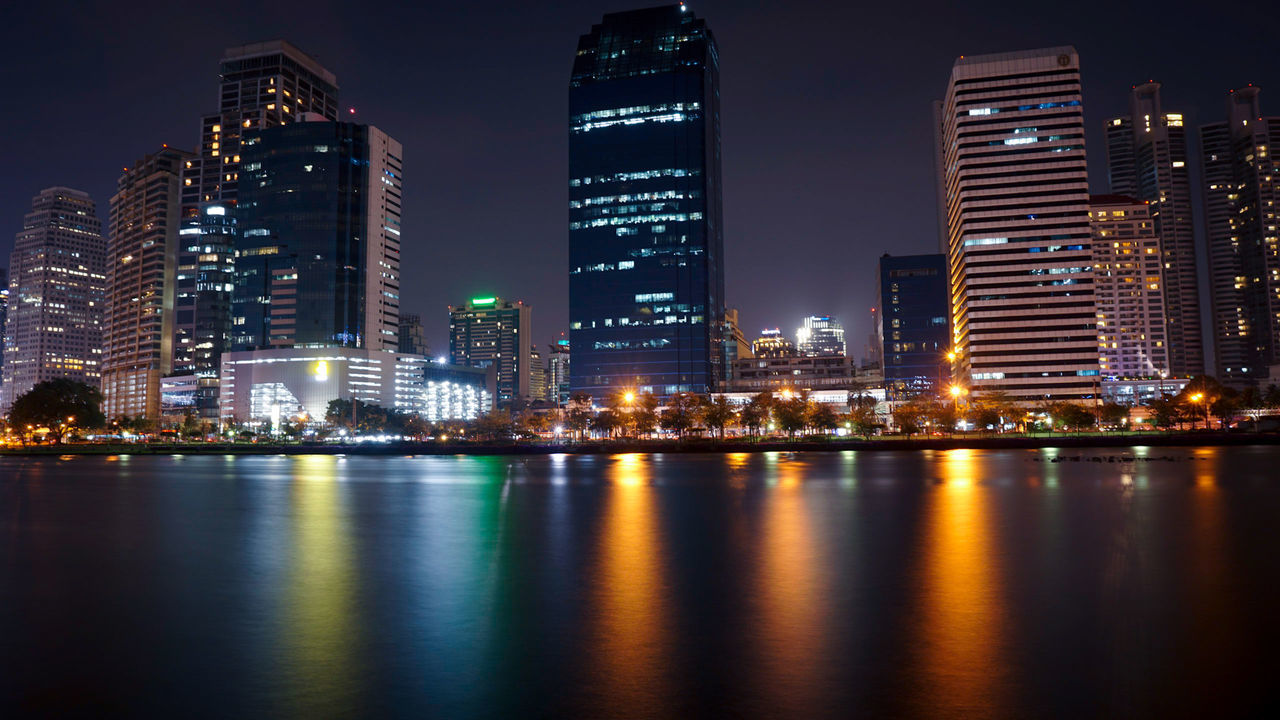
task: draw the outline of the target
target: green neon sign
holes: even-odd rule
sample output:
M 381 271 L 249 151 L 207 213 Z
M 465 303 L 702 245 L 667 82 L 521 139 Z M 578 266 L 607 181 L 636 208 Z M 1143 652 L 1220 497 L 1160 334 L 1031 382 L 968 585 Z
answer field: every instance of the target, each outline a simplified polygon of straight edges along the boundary
M 479 297 L 477 298 L 473 298 L 470 302 L 474 305 L 491 305 L 496 303 L 496 297 Z

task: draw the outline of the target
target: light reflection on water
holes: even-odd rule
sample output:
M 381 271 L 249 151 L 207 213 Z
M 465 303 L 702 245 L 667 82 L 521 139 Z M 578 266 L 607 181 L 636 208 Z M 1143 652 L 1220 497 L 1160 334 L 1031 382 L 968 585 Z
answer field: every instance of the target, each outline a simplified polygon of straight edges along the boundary
M 1280 628 L 1280 558 L 1269 542 L 1280 512 L 1276 449 L 1137 449 L 1128 450 L 870 452 L 512 457 L 131 457 L 0 458 L 0 704 L 35 714 L 322 716 L 682 716 L 714 714 L 750 717 L 936 716 L 1243 715 L 1268 702 Z

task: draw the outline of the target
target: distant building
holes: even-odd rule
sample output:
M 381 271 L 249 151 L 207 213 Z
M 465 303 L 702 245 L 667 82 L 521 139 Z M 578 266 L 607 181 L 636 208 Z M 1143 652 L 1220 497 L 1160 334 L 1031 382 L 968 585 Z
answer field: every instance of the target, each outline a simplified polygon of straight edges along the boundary
M 453 364 L 474 367 L 496 367 L 496 403 L 499 408 L 519 407 L 530 399 L 531 379 L 531 308 L 521 302 L 512 303 L 497 297 L 476 297 L 459 306 L 450 306 L 450 360 Z
M 453 420 L 473 420 L 494 408 L 495 367 L 476 368 L 429 362 L 425 368 L 424 400 L 423 416 L 429 423 Z
M 829 316 L 809 316 L 804 319 L 802 325 L 797 331 L 796 347 L 799 354 L 809 356 L 846 356 L 847 352 L 843 328 L 840 322 Z
M 1136 86 L 1130 96 L 1129 115 L 1106 120 L 1105 128 L 1110 192 L 1148 203 L 1154 236 L 1159 239 L 1159 251 L 1162 257 L 1162 290 L 1166 327 L 1162 333 L 1169 358 L 1169 370 L 1173 375 L 1192 376 L 1204 373 L 1205 360 L 1202 340 L 1198 274 L 1195 252 L 1191 173 L 1183 113 L 1164 112 L 1161 102 L 1160 84 L 1152 82 Z
M 1103 378 L 1100 384 L 1101 398 L 1103 402 L 1112 402 L 1132 407 L 1149 404 L 1153 400 L 1175 396 L 1183 390 L 1191 379 L 1185 378 L 1156 378 L 1134 379 Z
M 557 407 L 564 407 L 569 404 L 571 395 L 570 378 L 570 348 L 569 339 L 561 339 L 548 345 L 547 366 L 548 388 L 548 399 L 556 403 Z
M 1128 197 L 1113 195 L 1094 195 L 1091 199 L 1095 291 L 1100 370 L 1103 377 L 1120 378 L 1149 378 L 1171 374 L 1168 353 L 1164 303 L 1161 243 L 1155 234 L 1149 204 Z
M 238 191 L 235 280 L 232 302 L 232 346 L 235 350 L 325 346 L 396 350 L 399 345 L 399 324 L 402 146 L 375 127 L 318 119 L 244 133 L 241 150 L 246 183 Z
M 5 331 L 7 317 L 9 296 L 8 279 L 8 272 L 7 268 L 0 268 L 0 396 L 3 392 L 4 374 L 4 346 L 7 344 L 4 340 L 3 335 Z
M 284 348 L 231 352 L 224 356 L 221 370 L 220 405 L 223 424 L 237 421 L 259 424 L 269 420 L 277 428 L 281 422 L 318 422 L 324 418 L 329 402 L 336 399 L 352 400 L 409 413 L 426 414 L 425 378 L 429 360 L 421 356 L 350 347 L 318 347 L 314 348 Z
M 974 391 L 1002 391 L 1018 402 L 1094 399 L 1099 372 L 1093 288 L 1090 216 L 1079 58 L 1073 47 L 1057 47 L 1029 51 L 960 57 L 954 64 L 942 108 L 941 127 L 944 201 L 947 211 L 951 345 L 958 355 L 953 367 L 955 381 Z
M 84 192 L 62 187 L 45 189 L 33 198 L 31 211 L 24 216 L 22 230 L 17 233 L 9 265 L 9 303 L 5 328 L 3 385 L 0 389 L 0 411 L 8 411 L 14 400 L 45 380 L 63 377 L 100 387 L 103 312 L 105 301 L 106 246 L 93 200 Z
M 103 411 L 107 418 L 125 416 L 155 420 L 162 416 L 162 378 L 173 371 L 174 307 L 181 212 L 181 178 L 185 162 L 195 157 L 190 153 L 165 147 L 136 161 L 117 181 L 117 191 L 110 201 L 107 278 L 102 371 Z
M 1226 383 L 1238 386 L 1254 385 L 1268 376 L 1268 367 L 1280 361 L 1280 237 L 1277 208 L 1280 204 L 1280 169 L 1275 162 L 1275 149 L 1280 147 L 1280 116 L 1263 117 L 1257 87 L 1247 87 L 1232 92 L 1228 99 L 1227 122 L 1207 124 L 1201 127 L 1206 237 L 1208 242 L 1210 289 L 1218 376 Z
M 528 360 L 529 365 L 530 385 L 528 397 L 532 402 L 543 401 L 548 401 L 547 365 L 541 353 L 535 343 L 531 343 L 530 352 Z
M 757 358 L 777 358 L 792 357 L 798 354 L 795 346 L 790 339 L 783 335 L 779 328 L 761 330 L 761 334 L 752 344 L 752 355 Z
M 878 281 L 881 323 L 877 330 L 883 363 L 883 378 L 890 400 L 903 400 L 917 395 L 934 393 L 950 382 L 951 362 L 947 356 L 950 346 L 950 330 L 947 319 L 948 311 L 946 257 L 940 254 L 905 256 L 886 255 L 880 257 Z
M 413 314 L 401 313 L 399 317 L 399 337 L 398 346 L 399 352 L 424 355 L 430 355 L 429 349 L 426 342 L 420 314 Z
M 666 397 L 678 392 L 709 393 L 722 377 L 721 320 L 725 311 L 718 54 L 714 37 L 706 24 L 684 5 L 673 5 L 608 14 L 578 41 L 569 88 L 569 310 L 573 355 L 571 387 L 599 399 L 625 387 Z
M 751 347 L 740 327 L 738 309 L 726 308 L 721 330 L 723 339 L 722 347 L 722 363 L 720 367 L 724 368 L 723 378 L 726 383 L 732 379 L 732 372 L 735 362 L 739 359 L 751 357 L 752 353 Z
M 855 359 L 843 356 L 759 356 L 736 361 L 729 387 L 730 392 L 758 392 L 764 390 L 790 389 L 795 391 L 825 389 L 836 389 L 847 390 L 862 387 Z

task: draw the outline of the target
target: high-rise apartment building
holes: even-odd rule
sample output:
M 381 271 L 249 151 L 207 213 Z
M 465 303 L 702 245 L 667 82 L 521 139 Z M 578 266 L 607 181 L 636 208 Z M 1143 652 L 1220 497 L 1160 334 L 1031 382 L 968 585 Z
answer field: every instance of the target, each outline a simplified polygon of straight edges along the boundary
M 947 317 L 949 312 L 946 256 L 941 254 L 906 256 L 892 256 L 885 254 L 879 260 L 878 289 L 881 321 L 875 328 L 883 360 L 883 375 L 888 399 L 904 400 L 920 394 L 936 393 L 950 381 L 950 362 L 947 357 L 951 340 Z
M 0 268 L 0 396 L 3 392 L 2 388 L 5 381 L 4 372 L 4 349 L 5 343 L 3 337 L 6 325 L 9 301 L 8 274 L 7 268 Z
M 1134 88 L 1130 96 L 1129 115 L 1106 120 L 1105 128 L 1110 192 L 1148 202 L 1155 236 L 1159 239 L 1162 262 L 1163 289 L 1169 371 L 1179 377 L 1204 373 L 1204 351 L 1202 338 L 1198 275 L 1195 248 L 1190 168 L 1183 114 L 1163 111 L 1159 83 L 1145 83 Z
M 1208 241 L 1213 322 L 1218 377 L 1236 386 L 1252 385 L 1268 377 L 1268 367 L 1280 361 L 1280 236 L 1277 206 L 1280 202 L 1280 170 L 1274 159 L 1274 151 L 1280 144 L 1280 116 L 1264 117 L 1261 112 L 1258 87 L 1247 87 L 1229 93 L 1226 122 L 1201 126 L 1206 237 Z
M 108 418 L 122 416 L 158 418 L 161 412 L 161 379 L 172 372 L 175 310 L 175 285 L 181 216 L 181 180 L 186 161 L 193 155 L 167 147 L 141 158 L 118 179 L 116 194 L 111 198 L 107 247 L 107 283 L 102 370 L 103 410 Z
M 284 347 L 354 347 L 390 351 L 399 347 L 399 297 L 402 160 L 402 146 L 375 127 L 315 119 L 242 134 L 241 169 L 244 179 L 238 191 L 231 345 L 236 351 Z
M 664 397 L 681 391 L 710 392 L 721 375 L 721 325 L 724 312 L 724 288 L 718 55 L 715 41 L 707 25 L 683 5 L 607 14 L 579 42 L 569 85 L 569 291 L 573 389 L 601 398 L 623 387 Z
M 556 403 L 557 407 L 563 407 L 569 404 L 571 394 L 569 372 L 571 357 L 569 340 L 562 338 L 548 345 L 547 366 L 548 388 L 549 399 Z
M 793 357 L 798 355 L 796 347 L 789 338 L 785 336 L 779 328 L 763 329 L 759 337 L 751 343 L 752 356 L 759 358 L 774 358 Z
M 450 306 L 450 362 L 456 365 L 485 368 L 494 367 L 496 371 L 496 402 L 498 407 L 506 408 L 521 405 L 531 398 L 531 308 L 521 302 L 512 303 L 497 297 L 476 297 L 460 306 Z
M 94 202 L 87 193 L 64 187 L 47 188 L 33 198 L 31 211 L 24 215 L 22 230 L 17 233 L 9 265 L 9 306 L 5 323 L 4 382 L 0 392 L 0 410 L 6 411 L 16 399 L 44 380 L 65 377 L 99 387 L 101 370 L 103 309 L 105 296 L 106 248 Z
M 805 318 L 802 325 L 797 331 L 796 347 L 799 354 L 806 356 L 847 356 L 844 330 L 840 322 L 829 316 L 810 316 Z
M 1002 54 L 962 57 L 955 62 L 942 106 L 943 186 L 947 213 L 949 293 L 955 380 L 976 391 L 1002 391 L 1021 402 L 1094 398 L 1099 373 L 1093 287 L 1091 238 L 1079 61 L 1074 48 L 1060 47 Z
M 429 355 L 429 350 L 421 320 L 421 316 L 417 314 L 402 313 L 399 317 L 399 329 L 398 352 L 422 355 Z
M 235 216 L 242 158 L 240 146 L 243 135 L 294 122 L 306 114 L 314 114 L 335 122 L 338 117 L 338 88 L 335 76 L 307 54 L 283 40 L 227 48 L 221 61 L 217 111 L 202 118 L 197 157 L 187 163 L 184 174 L 182 245 L 177 276 L 175 359 L 174 372 L 199 377 L 196 404 L 202 416 L 217 417 L 218 359 L 228 347 L 234 267 Z
M 1164 264 L 1160 242 L 1155 233 L 1152 205 L 1126 196 L 1097 195 L 1090 197 L 1093 234 L 1094 287 L 1097 309 L 1097 330 L 1101 376 L 1127 379 L 1152 378 L 1169 374 L 1170 366 L 1167 339 L 1169 335 L 1164 304 L 1167 294 L 1163 292 Z

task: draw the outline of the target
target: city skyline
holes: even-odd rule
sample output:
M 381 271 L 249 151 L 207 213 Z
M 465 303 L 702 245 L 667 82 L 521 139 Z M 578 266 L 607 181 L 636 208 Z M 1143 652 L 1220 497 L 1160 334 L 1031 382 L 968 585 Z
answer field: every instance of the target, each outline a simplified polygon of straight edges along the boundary
M 95 9 L 61 23 L 69 38 L 55 54 L 15 37 L 17 52 L 46 63 L 54 77 L 76 68 L 89 101 L 139 87 L 164 86 L 164 95 L 136 98 L 129 113 L 87 121 L 44 87 L 48 79 L 16 77 L 15 92 L 29 112 L 14 119 L 17 131 L 3 141 L 16 170 L 0 186 L 0 211 L 18 219 L 25 201 L 45 186 L 64 185 L 85 189 L 104 208 L 120 168 L 162 143 L 193 150 L 196 119 L 216 107 L 214 65 L 227 47 L 283 36 L 317 58 L 342 79 L 343 111 L 356 107 L 356 122 L 373 122 L 404 142 L 410 165 L 441 168 L 406 190 L 406 267 L 422 269 L 425 281 L 406 288 L 405 309 L 423 314 L 428 342 L 442 346 L 448 333 L 445 306 L 456 298 L 495 292 L 538 306 L 544 331 L 568 325 L 564 216 L 567 139 L 564 127 L 566 55 L 585 25 L 626 6 L 576 3 L 552 9 L 433 9 L 428 17 L 388 10 L 375 13 L 403 33 L 430 22 L 444 27 L 476 12 L 511 48 L 464 74 L 430 70 L 464 41 L 443 38 L 437 47 L 387 42 L 374 54 L 356 29 L 334 36 L 324 5 L 302 14 L 285 7 L 266 15 L 220 11 L 197 35 L 144 51 L 101 48 L 97 33 L 124 25 L 172 23 L 167 10 L 148 16 Z M 1081 54 L 1092 191 L 1106 190 L 1101 123 L 1107 117 L 1126 114 L 1129 88 L 1150 78 L 1163 83 L 1165 105 L 1183 110 L 1191 127 L 1219 119 L 1224 91 L 1253 82 L 1265 88 L 1280 73 L 1246 26 L 1230 41 L 1212 38 L 1214 52 L 1188 54 L 1179 47 L 1205 31 L 1157 18 L 1160 29 L 1121 44 L 1122 28 L 1091 26 L 1087 16 L 1056 18 L 1051 30 L 1035 20 L 1036 10 L 995 21 L 980 8 L 939 11 L 933 21 L 906 24 L 895 9 L 877 9 L 858 23 L 833 8 L 815 28 L 815 5 L 744 9 L 720 3 L 692 3 L 689 7 L 716 27 L 723 66 L 727 305 L 741 309 L 743 328 L 784 325 L 818 310 L 842 317 L 851 338 L 867 336 L 874 289 L 848 291 L 841 279 L 850 264 L 868 264 L 884 250 L 880 238 L 893 234 L 896 252 L 932 252 L 937 245 L 933 213 L 909 210 L 932 201 L 928 102 L 939 94 L 955 56 L 1074 43 Z M 438 89 L 423 101 L 394 90 L 399 83 L 429 83 Z M 18 138 L 61 136 L 67 142 L 33 151 L 17 145 Z M 805 115 L 805 133 L 776 133 L 796 110 Z M 832 39 L 840 26 L 860 40 L 853 54 Z M 470 212 L 501 196 L 511 213 Z M 480 264 L 495 243 L 511 263 Z M 767 281 L 796 292 L 747 293 Z M 809 255 L 828 253 L 817 282 Z M 1119 27 L 1132 10 L 1120 9 L 1108 16 Z M 495 108 L 522 107 L 518 122 Z M 498 86 L 506 99 L 478 97 Z M 17 10 L 37 23 L 39 9 Z M 752 47 L 779 47 L 776 52 L 752 53 Z M 783 241 L 787 257 L 770 256 Z

